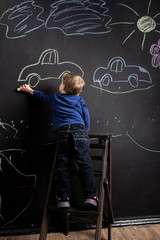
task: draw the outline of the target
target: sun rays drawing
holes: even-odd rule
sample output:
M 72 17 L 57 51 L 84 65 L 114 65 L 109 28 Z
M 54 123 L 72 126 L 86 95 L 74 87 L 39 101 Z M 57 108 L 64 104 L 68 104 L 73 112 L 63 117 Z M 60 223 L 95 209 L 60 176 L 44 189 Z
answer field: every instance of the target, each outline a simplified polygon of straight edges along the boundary
M 152 18 L 150 15 L 150 11 L 152 0 L 149 0 L 148 6 L 147 9 L 146 15 L 140 16 L 134 9 L 127 5 L 122 3 L 120 3 L 118 4 L 126 8 L 127 8 L 134 13 L 137 17 L 137 22 L 119 22 L 111 23 L 110 26 L 113 25 L 117 25 L 121 24 L 128 25 L 136 25 L 137 29 L 136 29 L 133 29 L 123 41 L 123 45 L 136 31 L 138 29 L 142 34 L 143 32 L 143 37 L 141 45 L 143 51 L 144 46 L 146 38 L 147 33 L 154 31 L 158 33 L 160 33 L 160 30 L 156 29 L 160 26 L 160 22 L 157 22 L 157 17 L 160 16 L 160 12 L 156 13 Z

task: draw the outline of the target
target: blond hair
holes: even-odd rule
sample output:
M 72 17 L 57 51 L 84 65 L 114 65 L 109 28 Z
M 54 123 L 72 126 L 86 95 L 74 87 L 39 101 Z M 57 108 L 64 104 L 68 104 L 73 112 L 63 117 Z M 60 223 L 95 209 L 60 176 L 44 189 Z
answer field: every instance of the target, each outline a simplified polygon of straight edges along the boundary
M 83 78 L 78 74 L 71 72 L 67 73 L 65 73 L 62 78 L 62 81 L 65 86 L 65 89 L 64 89 L 67 94 L 74 95 L 79 95 L 82 91 L 85 85 L 85 82 Z

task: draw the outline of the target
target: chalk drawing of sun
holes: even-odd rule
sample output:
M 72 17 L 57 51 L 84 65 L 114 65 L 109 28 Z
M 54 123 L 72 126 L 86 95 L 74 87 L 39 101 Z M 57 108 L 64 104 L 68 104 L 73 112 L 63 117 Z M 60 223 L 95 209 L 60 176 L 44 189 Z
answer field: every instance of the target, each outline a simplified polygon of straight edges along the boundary
M 146 34 L 150 32 L 155 31 L 155 32 L 160 33 L 160 31 L 156 29 L 159 25 L 160 27 L 160 23 L 157 23 L 156 21 L 156 17 L 160 15 L 160 13 L 158 13 L 152 17 L 148 15 L 150 15 L 150 8 L 152 0 L 149 0 L 147 11 L 147 14 L 141 17 L 140 16 L 134 9 L 126 5 L 127 4 L 120 3 L 118 4 L 129 9 L 136 15 L 137 15 L 138 19 L 136 24 L 139 31 L 143 33 L 142 46 L 142 52 L 143 50 L 146 37 Z M 135 24 L 135 22 L 114 22 L 116 23 L 111 23 L 110 25 L 127 24 Z M 136 29 L 135 29 L 124 39 L 123 44 L 136 32 Z

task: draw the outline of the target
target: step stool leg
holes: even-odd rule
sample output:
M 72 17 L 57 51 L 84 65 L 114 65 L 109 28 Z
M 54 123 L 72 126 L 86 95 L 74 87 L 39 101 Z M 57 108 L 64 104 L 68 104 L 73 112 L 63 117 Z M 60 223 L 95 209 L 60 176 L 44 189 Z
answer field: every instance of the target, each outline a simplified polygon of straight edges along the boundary
M 101 238 L 101 234 L 102 220 L 102 214 L 99 214 L 99 216 L 97 220 L 96 230 L 95 235 L 95 240 L 100 240 Z
M 68 212 L 66 212 L 65 215 L 65 235 L 68 235 L 69 231 L 69 217 L 70 213 Z
M 46 206 L 45 208 L 44 215 L 43 216 L 41 228 L 40 233 L 39 240 L 46 240 L 48 229 L 50 217 L 50 213 L 48 209 L 47 208 Z
M 54 159 L 52 167 L 51 174 L 49 182 L 48 190 L 45 204 L 45 208 L 44 209 L 42 222 L 41 227 L 40 233 L 39 240 L 46 240 L 46 238 L 48 230 L 50 219 L 51 214 L 49 209 L 48 208 L 48 203 L 51 191 L 52 183 L 53 182 L 54 170 L 55 165 L 57 156 L 57 148 L 56 148 L 54 156 Z
M 98 211 L 99 213 L 97 218 L 96 227 L 95 240 L 100 240 L 101 238 L 101 233 L 102 223 L 103 213 L 104 197 L 104 188 L 102 184 L 101 183 L 100 189 L 99 200 L 98 207 Z
M 105 179 L 104 182 L 104 186 L 107 200 L 108 208 L 108 217 L 109 223 L 114 223 L 114 219 L 112 206 L 111 199 L 111 194 L 109 189 L 109 185 L 107 179 Z
M 108 227 L 108 240 L 111 240 L 111 224 L 109 222 Z

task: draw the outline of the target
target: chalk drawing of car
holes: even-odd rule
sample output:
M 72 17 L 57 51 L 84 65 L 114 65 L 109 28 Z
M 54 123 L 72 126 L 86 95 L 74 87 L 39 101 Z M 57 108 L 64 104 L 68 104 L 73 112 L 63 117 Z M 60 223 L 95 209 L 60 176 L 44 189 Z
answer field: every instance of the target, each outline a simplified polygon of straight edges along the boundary
M 135 88 L 138 87 L 140 81 L 146 82 L 151 84 L 152 82 L 152 80 L 149 72 L 143 68 L 139 66 L 135 65 L 126 65 L 126 64 L 123 58 L 119 57 L 113 57 L 109 62 L 107 67 L 100 67 L 96 69 L 93 75 L 93 82 L 95 83 L 99 83 L 100 87 L 106 87 L 111 83 L 118 83 L 127 82 L 129 83 L 131 87 Z
M 28 83 L 31 87 L 35 87 L 42 80 L 56 79 L 60 79 L 63 74 L 69 72 L 73 72 L 77 73 L 83 77 L 84 73 L 81 67 L 78 65 L 72 62 L 67 61 L 63 62 L 59 62 L 59 55 L 56 49 L 48 49 L 44 51 L 43 51 L 39 58 L 38 62 L 24 67 L 21 71 L 20 73 L 17 81 L 20 82 L 22 81 Z

